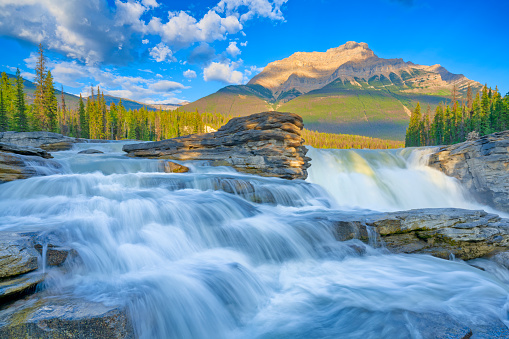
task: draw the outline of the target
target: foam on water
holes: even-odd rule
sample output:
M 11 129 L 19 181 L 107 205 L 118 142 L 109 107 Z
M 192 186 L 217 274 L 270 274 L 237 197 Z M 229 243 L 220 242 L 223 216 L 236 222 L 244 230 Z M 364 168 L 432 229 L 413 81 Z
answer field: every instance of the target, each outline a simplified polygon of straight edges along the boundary
M 315 217 L 344 210 L 348 213 L 368 213 L 359 209 L 390 210 L 424 207 L 480 207 L 469 201 L 456 182 L 418 164 L 424 154 L 414 151 L 343 151 L 311 150 L 312 164 L 308 181 L 291 181 L 240 174 L 226 168 L 214 168 L 196 162 L 184 163 L 194 170 L 189 174 L 164 174 L 159 160 L 126 158 L 121 152 L 122 143 L 80 144 L 70 151 L 55 153 L 55 159 L 67 168 L 66 174 L 30 178 L 0 185 L 0 230 L 40 230 L 64 235 L 82 258 L 82 264 L 73 266 L 64 274 L 48 268 L 47 288 L 58 294 L 71 294 L 92 300 L 128 306 L 139 337 L 144 338 L 406 338 L 423 336 L 420 316 L 430 314 L 440 317 L 444 314 L 472 328 L 486 326 L 495 320 L 507 322 L 507 272 L 499 267 L 483 272 L 462 262 L 448 261 L 420 255 L 390 255 L 357 241 L 336 242 L 330 224 Z M 105 154 L 83 155 L 76 152 L 86 148 L 101 149 Z

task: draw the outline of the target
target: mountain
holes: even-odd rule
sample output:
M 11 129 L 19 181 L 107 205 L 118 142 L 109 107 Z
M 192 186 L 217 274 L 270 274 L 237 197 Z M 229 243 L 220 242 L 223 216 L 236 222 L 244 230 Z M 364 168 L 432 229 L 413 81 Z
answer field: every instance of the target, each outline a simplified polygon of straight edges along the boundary
M 403 140 L 411 111 L 418 101 L 425 108 L 428 104 L 433 108 L 441 102 L 449 102 L 455 85 L 460 97 L 465 97 L 469 85 L 475 92 L 483 86 L 479 83 L 468 79 L 460 74 L 452 74 L 440 65 L 427 66 L 406 62 L 401 59 L 386 59 L 377 57 L 366 43 L 348 42 L 344 45 L 322 52 L 296 53 L 285 59 L 270 63 L 246 85 L 228 86 L 211 95 L 184 106 L 183 110 L 206 112 L 217 112 L 234 116 L 241 116 L 269 109 L 285 112 L 297 113 L 303 117 L 307 128 L 323 132 L 355 134 L 399 140 Z

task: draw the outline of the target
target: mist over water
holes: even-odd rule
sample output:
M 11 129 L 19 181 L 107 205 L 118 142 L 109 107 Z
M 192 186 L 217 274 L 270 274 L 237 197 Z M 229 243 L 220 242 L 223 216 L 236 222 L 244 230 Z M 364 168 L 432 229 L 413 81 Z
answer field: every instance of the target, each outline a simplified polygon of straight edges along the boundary
M 184 163 L 193 172 L 181 174 L 164 174 L 160 160 L 127 158 L 121 150 L 123 142 L 100 144 L 80 144 L 70 151 L 54 153 L 55 158 L 65 169 L 65 174 L 30 178 L 0 185 L 0 230 L 39 230 L 61 234 L 80 255 L 83 263 L 71 267 L 67 274 L 49 268 L 45 287 L 56 294 L 72 295 L 109 304 L 128 306 L 138 337 L 146 338 L 422 338 L 429 330 L 423 318 L 444 319 L 474 328 L 488 326 L 495 319 L 508 323 L 508 272 L 497 266 L 484 272 L 461 262 L 444 260 L 422 255 L 393 255 L 356 241 L 336 242 L 331 225 L 319 217 L 335 213 L 367 213 L 371 210 L 388 211 L 427 207 L 449 207 L 482 208 L 469 200 L 454 180 L 424 166 L 421 161 L 426 155 L 421 151 L 352 151 L 311 149 L 312 167 L 307 181 L 292 181 L 241 174 L 229 168 L 207 166 L 199 162 Z M 76 153 L 85 148 L 98 149 L 106 153 L 90 155 Z

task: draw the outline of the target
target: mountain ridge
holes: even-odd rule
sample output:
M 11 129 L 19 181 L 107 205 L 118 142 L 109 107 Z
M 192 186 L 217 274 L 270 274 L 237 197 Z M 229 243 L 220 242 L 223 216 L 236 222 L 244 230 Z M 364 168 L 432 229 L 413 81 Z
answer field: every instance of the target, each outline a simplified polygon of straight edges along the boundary
M 399 58 L 386 59 L 378 57 L 367 44 L 350 41 L 341 46 L 329 49 L 325 52 L 297 52 L 286 58 L 269 63 L 260 73 L 255 76 L 245 85 L 227 86 L 212 94 L 182 107 L 186 110 L 213 111 L 234 116 L 240 116 L 262 111 L 268 108 L 283 112 L 290 112 L 300 114 L 307 126 L 321 132 L 347 133 L 399 140 L 403 140 L 411 111 L 418 101 L 423 105 L 429 104 L 433 108 L 441 102 L 448 103 L 454 86 L 460 98 L 465 96 L 469 85 L 475 91 L 480 90 L 481 84 L 467 78 L 461 74 L 453 74 L 439 64 L 429 66 L 416 64 Z

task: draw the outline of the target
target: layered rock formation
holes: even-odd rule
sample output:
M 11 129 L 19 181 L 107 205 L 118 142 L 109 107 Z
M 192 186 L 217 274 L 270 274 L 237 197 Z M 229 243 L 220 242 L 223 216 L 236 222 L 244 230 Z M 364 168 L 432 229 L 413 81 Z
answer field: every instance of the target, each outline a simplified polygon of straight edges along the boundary
M 79 141 L 79 139 L 65 136 L 56 133 L 39 131 L 37 132 L 0 132 L 0 142 L 14 144 L 19 146 L 23 146 L 41 148 L 48 151 L 59 151 L 71 149 L 73 144 Z
M 342 241 L 356 238 L 372 242 L 381 241 L 392 253 L 412 253 L 429 254 L 441 258 L 448 258 L 452 253 L 455 257 L 467 260 L 482 257 L 498 251 L 505 251 L 509 245 L 509 220 L 487 212 L 448 208 L 442 209 L 422 209 L 369 215 L 361 218 L 342 215 L 338 215 L 326 218 L 332 225 L 336 239 Z
M 480 202 L 492 206 L 497 209 L 502 211 L 509 212 L 509 131 L 505 131 L 484 136 L 476 140 L 463 142 L 455 145 L 445 146 L 438 149 L 435 153 L 430 156 L 429 165 L 443 172 L 447 175 L 457 178 L 474 196 Z
M 25 179 L 37 175 L 47 175 L 61 173 L 63 167 L 57 162 L 48 159 L 53 157 L 43 149 L 27 146 L 20 146 L 8 143 L 0 143 L 0 183 L 21 179 Z
M 306 179 L 309 158 L 305 156 L 307 150 L 303 145 L 301 134 L 303 126 L 302 118 L 296 114 L 273 112 L 264 112 L 240 118 L 234 118 L 216 132 L 204 134 L 192 135 L 156 142 L 126 145 L 122 148 L 129 156 L 159 158 L 179 160 L 205 160 L 216 166 L 231 166 L 239 171 L 264 176 L 278 177 L 288 179 Z

